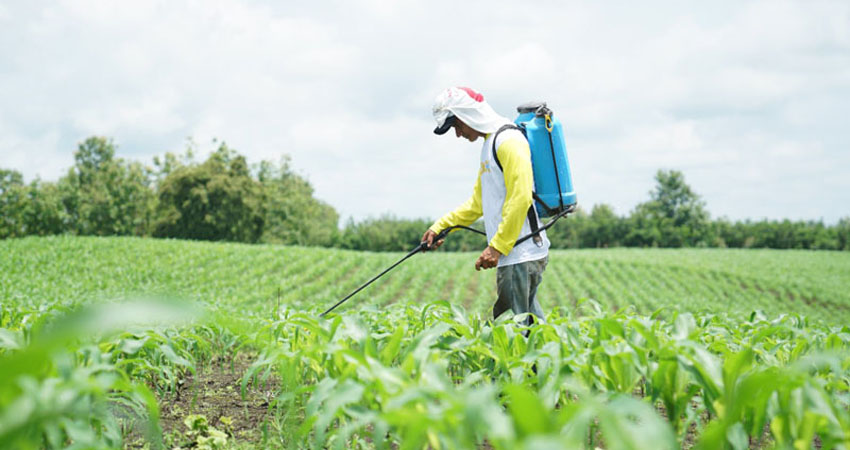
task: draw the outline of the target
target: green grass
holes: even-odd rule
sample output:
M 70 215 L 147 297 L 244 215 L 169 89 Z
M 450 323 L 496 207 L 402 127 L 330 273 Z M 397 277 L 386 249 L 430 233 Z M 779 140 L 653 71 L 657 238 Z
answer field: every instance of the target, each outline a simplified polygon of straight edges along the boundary
M 34 306 L 120 297 L 135 293 L 168 295 L 260 312 L 275 310 L 279 291 L 281 303 L 318 310 L 330 305 L 401 257 L 401 253 L 372 253 L 328 249 L 126 238 L 50 237 L 0 241 L 0 298 L 4 303 Z M 631 305 L 639 312 L 650 313 L 660 307 L 693 312 L 730 312 L 745 315 L 758 308 L 770 315 L 798 313 L 830 323 L 844 323 L 850 319 L 850 252 L 699 249 L 608 249 L 553 251 L 538 295 L 546 311 L 558 305 L 573 307 L 579 298 L 593 298 L 610 311 Z M 474 271 L 475 254 L 437 252 L 413 257 L 344 305 L 343 310 L 368 304 L 383 305 L 395 302 L 447 300 L 485 314 L 492 304 L 495 271 Z
M 680 250 L 634 249 L 553 251 L 539 294 L 549 321 L 526 329 L 509 319 L 486 321 L 493 301 L 495 271 L 474 271 L 475 254 L 432 253 L 415 256 L 323 320 L 317 314 L 403 255 L 325 249 L 127 238 L 50 237 L 0 241 L 0 448 L 403 448 L 689 448 L 850 448 L 850 330 L 848 326 L 850 253 L 754 250 Z

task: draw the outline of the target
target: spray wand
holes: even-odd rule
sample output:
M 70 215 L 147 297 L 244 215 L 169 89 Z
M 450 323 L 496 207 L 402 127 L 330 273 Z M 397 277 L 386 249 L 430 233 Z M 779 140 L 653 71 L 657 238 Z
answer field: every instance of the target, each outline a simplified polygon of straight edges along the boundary
M 434 244 L 443 239 L 452 231 L 456 229 L 463 229 L 477 233 L 486 236 L 486 233 L 476 229 L 461 225 L 455 225 L 442 230 L 432 241 L 432 246 L 425 241 L 422 242 L 401 259 L 356 289 L 331 307 L 318 316 L 323 317 L 332 311 L 362 290 L 394 268 L 406 260 L 419 252 L 431 250 Z M 529 234 L 518 239 L 515 246 L 549 228 L 559 219 L 574 211 L 574 205 L 569 207 L 560 212 L 536 231 Z

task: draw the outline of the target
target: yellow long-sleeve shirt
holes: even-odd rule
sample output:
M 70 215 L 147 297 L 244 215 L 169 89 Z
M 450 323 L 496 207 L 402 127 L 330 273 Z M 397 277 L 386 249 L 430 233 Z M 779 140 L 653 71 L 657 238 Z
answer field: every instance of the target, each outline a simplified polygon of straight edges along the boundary
M 510 138 L 505 140 L 497 147 L 496 152 L 503 171 L 506 192 L 501 214 L 502 219 L 495 234 L 489 244 L 503 255 L 509 254 L 513 248 L 525 221 L 528 210 L 533 201 L 532 194 L 534 184 L 529 145 L 526 140 L 517 138 Z M 487 169 L 482 162 L 472 195 L 463 204 L 434 223 L 430 228 L 435 234 L 448 227 L 456 225 L 470 225 L 483 215 L 482 207 L 481 174 Z

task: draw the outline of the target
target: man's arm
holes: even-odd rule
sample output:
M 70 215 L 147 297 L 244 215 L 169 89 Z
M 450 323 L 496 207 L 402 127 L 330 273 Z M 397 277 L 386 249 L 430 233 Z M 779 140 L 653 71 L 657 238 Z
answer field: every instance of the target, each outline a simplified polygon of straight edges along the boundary
M 525 140 L 516 138 L 508 138 L 499 145 L 496 152 L 502 166 L 506 189 L 506 195 L 502 210 L 502 219 L 496 233 L 489 244 L 503 255 L 509 254 L 514 246 L 527 216 L 528 210 L 532 203 L 533 177 L 529 146 Z

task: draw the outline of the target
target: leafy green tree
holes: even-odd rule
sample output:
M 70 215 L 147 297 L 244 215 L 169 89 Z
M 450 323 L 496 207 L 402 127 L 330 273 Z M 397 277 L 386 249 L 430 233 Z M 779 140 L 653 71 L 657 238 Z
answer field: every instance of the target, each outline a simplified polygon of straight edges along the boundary
M 157 218 L 154 229 L 154 235 L 160 237 L 207 240 L 223 240 L 247 242 L 256 242 L 262 237 L 264 222 L 264 197 L 261 183 L 252 178 L 245 158 L 223 144 L 203 163 L 178 167 L 167 175 L 159 186 L 158 197 Z
M 420 242 L 422 235 L 433 222 L 423 219 L 400 219 L 390 215 L 385 215 L 378 218 L 370 218 L 355 223 L 352 219 L 347 223 L 338 243 L 339 247 L 350 249 L 377 251 L 408 251 Z M 473 233 L 465 231 L 457 231 L 449 236 L 447 242 L 455 239 L 456 235 L 463 233 Z M 483 248 L 483 241 L 479 247 Z
M 627 237 L 628 244 L 641 246 L 679 247 L 684 246 L 707 245 L 709 218 L 704 202 L 685 182 L 682 172 L 674 170 L 659 170 L 655 175 L 656 186 L 650 193 L 650 201 L 638 204 L 630 218 L 631 231 Z
M 159 186 L 164 179 L 170 174 L 179 168 L 193 164 L 194 158 L 196 151 L 194 141 L 188 139 L 186 151 L 181 156 L 171 152 L 165 153 L 162 157 L 158 156 L 154 156 L 153 160 L 154 168 L 152 172 L 154 185 Z
M 67 231 L 67 218 L 62 201 L 61 193 L 55 183 L 44 183 L 39 180 L 35 180 L 28 185 L 24 184 L 22 175 L 18 171 L 0 169 L 0 238 L 19 237 L 30 235 L 43 235 L 58 234 Z
M 587 229 L 582 239 L 583 246 L 588 247 L 604 248 L 618 246 L 622 240 L 625 229 L 625 224 L 614 212 L 610 205 L 604 204 L 598 204 L 593 206 L 589 217 Z
M 726 218 L 719 218 L 711 223 L 711 233 L 714 237 L 712 246 L 724 248 L 731 247 L 741 248 L 745 238 L 741 222 L 732 222 Z
M 265 222 L 261 241 L 269 243 L 321 246 L 331 246 L 337 238 L 339 216 L 335 209 L 326 203 L 313 197 L 314 190 L 308 181 L 294 172 L 291 168 L 288 156 L 283 158 L 278 164 L 262 160 L 257 169 L 257 179 L 261 183 L 264 195 Z
M 850 251 L 850 217 L 840 219 L 836 227 L 836 244 L 837 249 L 842 250 Z
M 838 239 L 838 227 L 832 228 L 826 226 L 821 220 L 812 224 L 812 240 L 810 249 L 819 250 L 840 250 L 841 248 Z
M 155 199 L 151 186 L 149 170 L 139 163 L 115 158 L 115 146 L 111 139 L 103 137 L 91 137 L 80 143 L 74 155 L 75 163 L 66 176 L 59 180 L 58 188 L 62 193 L 62 200 L 70 222 L 72 232 L 83 235 L 144 235 L 149 232 Z
M 15 237 L 22 236 L 26 234 L 24 214 L 24 209 L 26 202 L 26 191 L 21 173 L 13 170 L 4 169 L 0 169 L 0 238 Z
M 671 240 L 663 235 L 677 232 L 672 227 L 670 221 L 657 216 L 650 205 L 647 203 L 640 203 L 627 219 L 629 232 L 626 236 L 626 246 L 635 247 L 644 247 L 648 246 L 652 247 L 665 246 L 663 245 Z
M 60 234 L 70 231 L 70 225 L 68 215 L 63 204 L 63 193 L 57 183 L 35 180 L 27 186 L 27 204 L 24 211 L 24 217 L 27 235 L 37 235 L 42 236 Z

